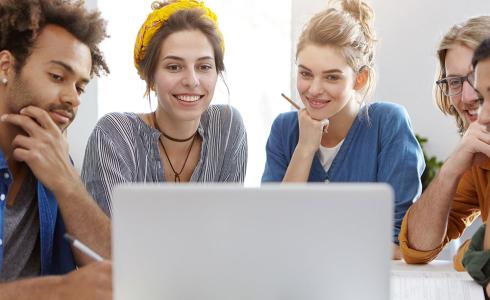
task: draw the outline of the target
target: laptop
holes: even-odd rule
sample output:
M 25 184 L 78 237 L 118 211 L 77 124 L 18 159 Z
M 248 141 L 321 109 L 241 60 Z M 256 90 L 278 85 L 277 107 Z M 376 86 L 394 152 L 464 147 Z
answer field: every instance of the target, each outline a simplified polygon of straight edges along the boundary
M 389 300 L 390 261 L 392 253 L 393 191 L 386 184 L 319 184 L 297 185 L 266 185 L 260 188 L 247 188 L 235 185 L 213 185 L 134 184 L 117 187 L 113 195 L 113 277 L 115 299 L 216 300 L 291 300 L 360 299 Z

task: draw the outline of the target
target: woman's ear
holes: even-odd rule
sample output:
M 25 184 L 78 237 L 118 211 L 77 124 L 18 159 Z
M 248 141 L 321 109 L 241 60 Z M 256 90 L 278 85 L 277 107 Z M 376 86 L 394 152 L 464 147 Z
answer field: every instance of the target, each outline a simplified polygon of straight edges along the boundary
M 368 81 L 369 77 L 370 68 L 367 66 L 363 66 L 358 73 L 354 84 L 354 90 L 358 91 L 365 87 Z

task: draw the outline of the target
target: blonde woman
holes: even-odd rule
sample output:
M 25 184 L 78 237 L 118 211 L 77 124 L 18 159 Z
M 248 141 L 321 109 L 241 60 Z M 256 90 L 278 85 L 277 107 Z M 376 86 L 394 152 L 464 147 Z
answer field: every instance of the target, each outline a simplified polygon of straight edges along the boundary
M 438 105 L 443 112 L 454 116 L 462 138 L 456 148 L 443 165 L 439 173 L 405 217 L 399 237 L 402 252 L 407 263 L 427 263 L 434 259 L 451 240 L 459 238 L 465 229 L 481 214 L 485 223 L 489 215 L 490 194 L 487 189 L 488 173 L 490 162 L 486 160 L 490 153 L 488 146 L 490 139 L 487 127 L 477 122 L 480 100 L 472 85 L 473 78 L 471 62 L 475 48 L 490 34 L 490 15 L 471 18 L 460 24 L 455 25 L 444 35 L 437 52 L 440 67 L 436 90 L 436 98 Z M 462 259 L 470 241 L 466 241 L 459 249 L 454 259 L 455 270 L 463 271 Z
M 404 108 L 395 104 L 383 102 L 368 104 L 365 100 L 374 86 L 374 51 L 375 35 L 371 23 L 373 11 L 365 2 L 358 0 L 343 0 L 329 5 L 327 9 L 319 13 L 310 19 L 300 37 L 296 52 L 297 69 L 297 89 L 305 108 L 297 112 L 290 112 L 279 115 L 273 123 L 266 149 L 267 159 L 262 182 L 387 182 L 394 188 L 395 196 L 393 234 L 392 239 L 396 251 L 398 242 L 397 238 L 403 216 L 410 205 L 420 195 L 421 187 L 420 177 L 424 168 L 423 155 L 412 131 L 408 115 Z M 395 259 L 400 256 L 395 252 Z
M 216 15 L 202 2 L 191 0 L 178 0 L 166 2 L 154 2 L 152 11 L 139 31 L 134 50 L 135 66 L 142 79 L 146 82 L 148 95 L 155 93 L 157 100 L 156 110 L 147 114 L 124 113 L 112 113 L 105 116 L 98 122 L 88 142 L 82 174 L 87 188 L 106 214 L 111 215 L 111 192 L 115 185 L 127 182 L 243 182 L 247 163 L 247 142 L 245 128 L 237 110 L 227 105 L 210 105 L 218 78 L 225 69 L 223 60 L 224 50 L 223 39 L 218 27 Z

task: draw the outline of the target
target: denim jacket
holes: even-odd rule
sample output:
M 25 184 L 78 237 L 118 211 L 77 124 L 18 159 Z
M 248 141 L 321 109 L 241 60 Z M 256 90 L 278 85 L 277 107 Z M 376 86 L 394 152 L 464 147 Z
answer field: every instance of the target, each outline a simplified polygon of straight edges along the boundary
M 393 242 L 398 244 L 398 235 L 403 217 L 410 206 L 420 195 L 422 187 L 420 179 L 425 167 L 423 154 L 412 130 L 408 114 L 402 106 L 386 102 L 377 102 L 368 106 L 368 117 L 366 113 L 366 105 L 360 110 L 330 167 L 327 173 L 321 164 L 318 151 L 314 158 L 309 175 L 308 182 L 385 182 L 391 185 L 395 193 Z M 267 157 L 262 182 L 281 182 L 284 176 L 299 139 L 299 127 L 297 111 L 282 113 L 276 118 L 272 126 L 266 147 Z
M 65 226 L 54 195 L 38 181 L 37 184 L 37 196 L 39 212 L 40 232 L 40 253 L 41 275 L 47 275 L 64 274 L 75 269 L 75 262 L 70 245 L 64 240 Z M 4 247 L 3 243 L 4 229 L 4 213 L 7 200 L 8 188 L 12 181 L 12 175 L 9 169 L 3 153 L 0 149 L 0 271 L 3 264 L 3 256 Z

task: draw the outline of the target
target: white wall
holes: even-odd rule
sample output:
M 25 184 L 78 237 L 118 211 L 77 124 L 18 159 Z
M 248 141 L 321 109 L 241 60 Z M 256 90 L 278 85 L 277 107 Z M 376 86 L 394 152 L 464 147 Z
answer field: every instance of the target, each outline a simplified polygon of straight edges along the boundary
M 76 117 L 73 123 L 68 130 L 68 139 L 70 147 L 70 153 L 74 161 L 76 168 L 80 169 L 83 161 L 83 157 L 87 141 L 90 134 L 98 119 L 97 92 L 97 80 L 94 78 L 87 87 L 86 92 L 82 97 L 80 106 Z M 97 7 L 97 0 L 86 0 L 85 2 L 87 7 L 91 9 Z
M 377 62 L 378 80 L 374 100 L 379 100 L 395 102 L 405 106 L 410 114 L 414 131 L 429 138 L 427 145 L 427 152 L 431 155 L 437 155 L 439 159 L 445 159 L 450 153 L 458 141 L 458 137 L 455 123 L 452 117 L 446 117 L 439 111 L 433 99 L 432 89 L 435 76 L 436 64 L 435 50 L 442 35 L 454 24 L 462 21 L 471 16 L 490 14 L 490 2 L 486 0 L 457 1 L 453 0 L 412 0 L 408 1 L 392 0 L 370 0 L 375 13 L 375 26 L 379 41 L 377 49 Z M 322 0 L 293 0 L 293 48 L 304 23 L 311 15 L 325 8 L 328 1 Z

